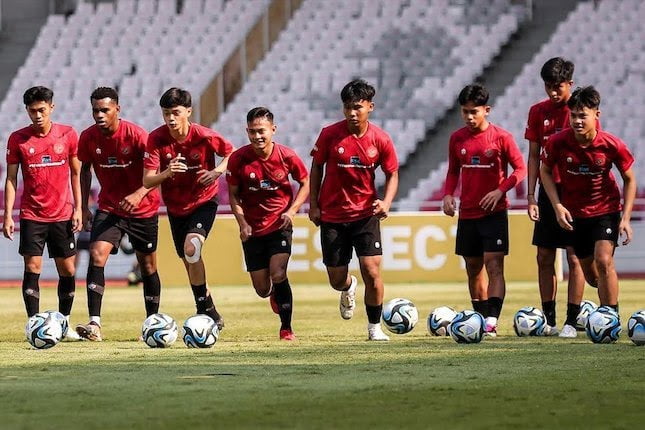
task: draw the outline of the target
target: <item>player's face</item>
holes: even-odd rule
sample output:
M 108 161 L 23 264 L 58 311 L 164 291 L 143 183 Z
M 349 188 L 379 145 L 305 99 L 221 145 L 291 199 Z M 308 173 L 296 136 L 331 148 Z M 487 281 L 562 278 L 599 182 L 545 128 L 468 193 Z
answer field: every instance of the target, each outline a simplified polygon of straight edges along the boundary
M 248 123 L 246 131 L 250 142 L 254 149 L 259 150 L 263 150 L 272 143 L 272 138 L 276 130 L 276 126 L 265 117 L 261 118 L 255 118 L 252 122 Z
M 26 106 L 26 109 L 33 126 L 37 128 L 43 128 L 47 126 L 51 121 L 50 115 L 53 110 L 54 106 L 53 104 L 43 101 L 38 101 Z
M 469 102 L 466 104 L 461 106 L 461 115 L 467 127 L 472 131 L 477 131 L 482 130 L 487 120 L 487 117 L 490 111 L 490 106 L 476 106 L 473 102 Z
M 120 106 L 111 98 L 104 98 L 99 100 L 92 99 L 92 112 L 96 125 L 103 131 L 115 131 L 118 125 L 118 115 L 120 111 Z
M 343 112 L 346 119 L 350 127 L 356 127 L 360 125 L 364 124 L 368 121 L 369 115 L 374 109 L 374 103 L 369 101 L 363 100 L 353 102 L 349 102 L 343 105 Z
M 587 136 L 596 129 L 597 121 L 600 115 L 600 111 L 597 109 L 593 109 L 586 107 L 581 108 L 575 108 L 570 111 L 570 125 L 577 136 Z
M 162 108 L 162 113 L 165 123 L 170 130 L 179 130 L 187 124 L 190 116 L 192 112 L 192 108 L 188 108 L 184 106 L 177 106 L 170 108 Z
M 571 94 L 571 88 L 573 84 L 573 81 L 565 81 L 560 83 L 545 83 L 545 90 L 548 96 L 552 103 L 557 104 L 561 104 L 566 102 L 569 98 Z

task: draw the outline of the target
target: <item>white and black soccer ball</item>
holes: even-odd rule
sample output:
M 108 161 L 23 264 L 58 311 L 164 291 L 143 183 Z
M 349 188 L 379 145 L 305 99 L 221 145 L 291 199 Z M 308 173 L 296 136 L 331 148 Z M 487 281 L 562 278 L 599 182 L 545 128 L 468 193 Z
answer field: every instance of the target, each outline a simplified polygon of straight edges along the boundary
M 163 348 L 171 346 L 176 340 L 178 336 L 178 328 L 174 319 L 169 315 L 161 313 L 151 314 L 143 323 L 142 328 L 142 338 L 147 345 L 152 348 Z
M 44 312 L 38 313 L 29 318 L 26 324 L 25 331 L 26 337 L 29 343 L 36 349 L 47 349 L 52 347 L 59 343 L 62 338 L 62 325 L 51 314 Z
M 587 336 L 595 343 L 612 343 L 617 341 L 622 330 L 619 314 L 612 308 L 607 306 L 602 306 L 590 314 L 587 321 L 586 330 Z
M 449 327 L 451 337 L 458 343 L 479 343 L 483 339 L 485 328 L 485 319 L 480 313 L 470 310 L 464 310 L 456 315 Z
M 586 331 L 586 326 L 587 320 L 590 314 L 594 312 L 598 307 L 593 301 L 587 300 L 583 300 L 580 304 L 580 310 L 578 315 L 576 319 L 576 329 L 580 331 Z
M 183 340 L 187 347 L 192 348 L 210 348 L 217 342 L 219 335 L 219 330 L 217 324 L 210 316 L 202 314 L 196 314 L 186 319 L 183 325 L 184 334 L 183 335 Z
M 449 336 L 449 326 L 457 314 L 457 313 L 453 308 L 446 306 L 442 306 L 434 309 L 428 316 L 427 323 L 428 332 L 432 335 L 437 336 Z
M 524 307 L 517 311 L 513 320 L 513 325 L 516 335 L 521 337 L 526 336 L 543 336 L 546 325 L 546 320 L 543 312 L 538 308 L 532 307 Z
M 61 324 L 62 332 L 62 337 L 64 338 L 67 334 L 69 328 L 69 324 L 67 319 L 61 312 L 53 310 L 47 310 L 49 311 L 44 311 L 49 314 L 57 321 Z
M 631 339 L 633 343 L 640 346 L 645 344 L 645 309 L 634 312 L 630 318 L 627 325 L 629 338 Z
M 414 304 L 409 300 L 402 298 L 396 298 L 384 304 L 382 311 L 382 320 L 386 328 L 391 332 L 397 334 L 402 334 L 410 332 L 418 322 L 418 311 Z

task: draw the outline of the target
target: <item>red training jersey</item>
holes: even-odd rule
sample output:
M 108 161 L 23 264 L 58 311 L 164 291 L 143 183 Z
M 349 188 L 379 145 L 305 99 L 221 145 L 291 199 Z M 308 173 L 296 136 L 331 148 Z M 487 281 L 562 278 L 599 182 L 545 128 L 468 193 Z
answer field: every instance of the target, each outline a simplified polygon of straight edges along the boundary
M 179 173 L 161 183 L 161 193 L 169 213 L 174 216 L 184 216 L 189 214 L 195 209 L 215 197 L 218 191 L 219 180 L 205 186 L 199 183 L 197 173 L 201 170 L 213 170 L 216 166 L 215 155 L 226 157 L 233 152 L 233 145 L 218 133 L 199 124 L 191 123 L 187 137 L 183 142 L 176 141 L 170 134 L 169 128 L 165 124 L 151 132 L 148 138 L 147 151 L 144 162 L 145 169 L 163 171 L 168 167 L 170 160 L 180 154 L 185 157 L 188 168 L 187 172 Z
M 453 194 L 461 177 L 461 197 L 459 211 L 459 217 L 465 219 L 481 218 L 492 213 L 481 208 L 480 201 L 489 192 L 499 189 L 505 194 L 526 177 L 526 168 L 522 155 L 511 134 L 507 131 L 489 122 L 487 130 L 475 134 L 465 127 L 453 133 L 450 138 L 449 147 L 449 162 L 444 191 L 444 196 Z M 505 210 L 510 205 L 505 195 L 491 212 Z M 507 174 L 509 163 L 513 169 L 511 176 Z
M 101 188 L 98 198 L 98 209 L 123 217 L 149 218 L 155 215 L 158 211 L 160 200 L 158 189 L 151 190 L 141 201 L 138 207 L 131 212 L 124 211 L 120 206 L 120 202 L 126 197 L 142 187 L 143 163 L 148 134 L 144 129 L 135 124 L 120 119 L 118 127 L 114 134 L 106 137 L 95 124 L 80 133 L 78 155 L 82 162 L 91 163 L 94 169 Z
M 378 198 L 374 181 L 376 168 L 380 165 L 382 170 L 387 174 L 393 173 L 398 170 L 398 161 L 393 143 L 389 135 L 378 127 L 370 123 L 364 136 L 358 137 L 350 133 L 346 121 L 342 120 L 327 127 L 323 128 L 311 153 L 316 164 L 325 164 L 324 177 L 317 201 L 321 211 L 321 221 L 326 222 L 341 223 L 353 221 L 371 216 L 373 211 L 372 204 Z
M 47 135 L 42 137 L 35 134 L 32 127 L 28 126 L 12 133 L 9 138 L 7 148 L 7 164 L 19 164 L 23 175 L 23 191 L 19 218 L 29 220 L 43 222 L 57 222 L 70 220 L 73 212 L 73 201 L 70 184 L 70 159 L 77 156 L 78 144 L 77 132 L 70 126 L 53 123 L 51 129 Z
M 281 223 L 281 215 L 287 211 L 293 202 L 293 192 L 289 178 L 289 174 L 295 180 L 299 182 L 308 177 L 308 172 L 303 162 L 292 149 L 275 143 L 272 151 L 268 159 L 264 160 L 257 155 L 250 144 L 239 149 L 231 155 L 228 163 L 227 180 L 230 185 L 239 187 L 238 197 L 243 210 L 245 220 L 252 227 L 252 236 L 262 236 L 279 230 Z
M 622 172 L 629 170 L 634 162 L 634 158 L 624 143 L 618 138 L 599 129 L 592 143 L 585 147 L 576 141 L 573 129 L 567 129 L 551 137 L 547 142 L 541 161 L 551 168 L 555 166 L 560 170 L 561 178 L 561 202 L 571 213 L 574 218 L 587 218 L 617 212 L 622 210 L 620 192 L 614 176 L 611 171 L 613 164 Z

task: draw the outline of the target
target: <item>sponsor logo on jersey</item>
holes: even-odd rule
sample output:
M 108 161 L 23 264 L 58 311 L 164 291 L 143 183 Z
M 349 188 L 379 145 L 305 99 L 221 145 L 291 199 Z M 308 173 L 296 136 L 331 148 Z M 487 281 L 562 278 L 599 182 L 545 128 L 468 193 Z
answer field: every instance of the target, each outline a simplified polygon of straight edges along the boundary
M 478 156 L 472 156 L 471 159 L 471 165 L 479 165 L 480 163 L 480 157 Z
M 114 165 L 118 164 L 118 161 L 116 157 L 108 157 L 107 159 L 108 165 Z
M 41 159 L 41 163 L 44 164 L 48 164 L 52 162 L 51 157 L 50 155 L 43 155 Z

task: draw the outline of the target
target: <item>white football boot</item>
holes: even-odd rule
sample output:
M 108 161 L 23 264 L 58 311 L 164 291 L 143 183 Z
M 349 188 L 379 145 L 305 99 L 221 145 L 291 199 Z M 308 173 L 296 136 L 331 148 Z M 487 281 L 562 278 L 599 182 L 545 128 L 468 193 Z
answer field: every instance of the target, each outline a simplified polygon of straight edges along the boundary
M 382 330 L 381 326 L 378 322 L 377 324 L 368 324 L 368 340 L 371 341 L 389 341 L 389 336 L 386 335 Z
M 352 318 L 354 313 L 355 305 L 355 295 L 357 284 L 357 279 L 354 275 L 350 275 L 351 283 L 349 289 L 341 292 L 339 306 L 340 314 L 343 319 L 348 320 Z
M 577 332 L 575 327 L 571 325 L 565 324 L 562 329 L 563 330 L 559 333 L 559 337 L 564 338 L 576 338 L 577 336 Z

